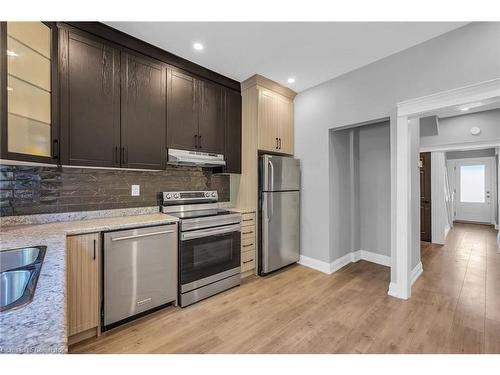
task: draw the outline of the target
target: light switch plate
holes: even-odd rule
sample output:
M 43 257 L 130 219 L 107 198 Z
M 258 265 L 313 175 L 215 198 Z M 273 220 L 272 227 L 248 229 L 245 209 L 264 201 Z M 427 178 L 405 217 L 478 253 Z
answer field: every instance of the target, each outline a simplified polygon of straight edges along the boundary
M 140 196 L 140 185 L 131 185 L 131 195 L 134 196 Z

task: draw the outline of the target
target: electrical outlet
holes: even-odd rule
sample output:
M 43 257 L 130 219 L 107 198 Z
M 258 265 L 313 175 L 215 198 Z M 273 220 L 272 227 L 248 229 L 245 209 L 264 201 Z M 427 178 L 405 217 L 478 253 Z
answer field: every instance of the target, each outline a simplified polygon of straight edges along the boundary
M 134 196 L 140 196 L 140 185 L 131 185 L 131 195 Z

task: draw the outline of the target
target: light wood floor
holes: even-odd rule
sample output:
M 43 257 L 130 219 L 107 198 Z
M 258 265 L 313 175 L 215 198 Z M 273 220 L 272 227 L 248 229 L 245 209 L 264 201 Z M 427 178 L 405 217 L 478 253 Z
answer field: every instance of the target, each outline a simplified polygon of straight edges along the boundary
M 184 309 L 171 307 L 137 322 L 71 348 L 72 353 L 500 353 L 500 255 L 497 251 L 496 232 L 491 227 L 458 223 L 449 235 L 447 245 L 441 246 L 422 243 L 422 259 L 424 273 L 414 285 L 412 298 L 406 302 L 387 296 L 389 268 L 362 261 L 349 265 L 332 275 L 328 275 L 297 265 L 265 278 L 251 277 L 241 286 Z

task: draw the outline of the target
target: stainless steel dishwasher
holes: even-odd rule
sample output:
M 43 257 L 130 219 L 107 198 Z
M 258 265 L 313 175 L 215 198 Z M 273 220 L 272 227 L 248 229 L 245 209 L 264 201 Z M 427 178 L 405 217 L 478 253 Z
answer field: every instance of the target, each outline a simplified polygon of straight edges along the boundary
M 157 310 L 172 302 L 177 303 L 178 261 L 178 235 L 177 224 L 173 224 L 104 233 L 103 268 L 103 330 L 109 329 L 143 315 L 149 312 Z

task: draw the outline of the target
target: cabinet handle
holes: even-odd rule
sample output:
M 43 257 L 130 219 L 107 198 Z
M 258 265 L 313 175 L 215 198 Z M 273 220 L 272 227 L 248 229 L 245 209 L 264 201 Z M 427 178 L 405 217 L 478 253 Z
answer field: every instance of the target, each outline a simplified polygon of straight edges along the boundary
M 200 135 L 198 135 L 198 143 L 200 150 L 202 148 L 201 141 L 202 136 Z
M 274 138 L 276 139 L 276 149 L 278 149 L 278 138 Z
M 279 138 L 279 148 L 281 151 L 281 138 Z
M 242 221 L 244 222 L 253 221 L 253 219 L 243 219 Z
M 52 154 L 54 159 L 60 158 L 59 157 L 59 143 L 58 139 L 54 139 L 53 141 L 53 145 Z
M 248 234 L 252 234 L 253 232 L 254 231 L 251 231 L 247 232 L 243 232 L 242 234 L 244 235 Z
M 97 259 L 96 258 L 96 241 L 94 238 L 93 243 L 93 260 Z
M 120 163 L 118 153 L 118 146 L 115 146 L 114 151 L 114 160 L 116 164 L 119 164 Z
M 122 152 L 122 164 L 127 164 L 127 161 L 126 148 L 124 147 L 121 148 Z
M 198 135 L 195 134 L 194 136 L 195 148 L 198 148 Z
M 253 261 L 253 259 L 251 259 L 247 261 L 243 261 L 243 264 L 249 263 Z
M 245 245 L 242 245 L 242 247 L 249 247 L 255 245 L 253 244 L 249 244 Z

